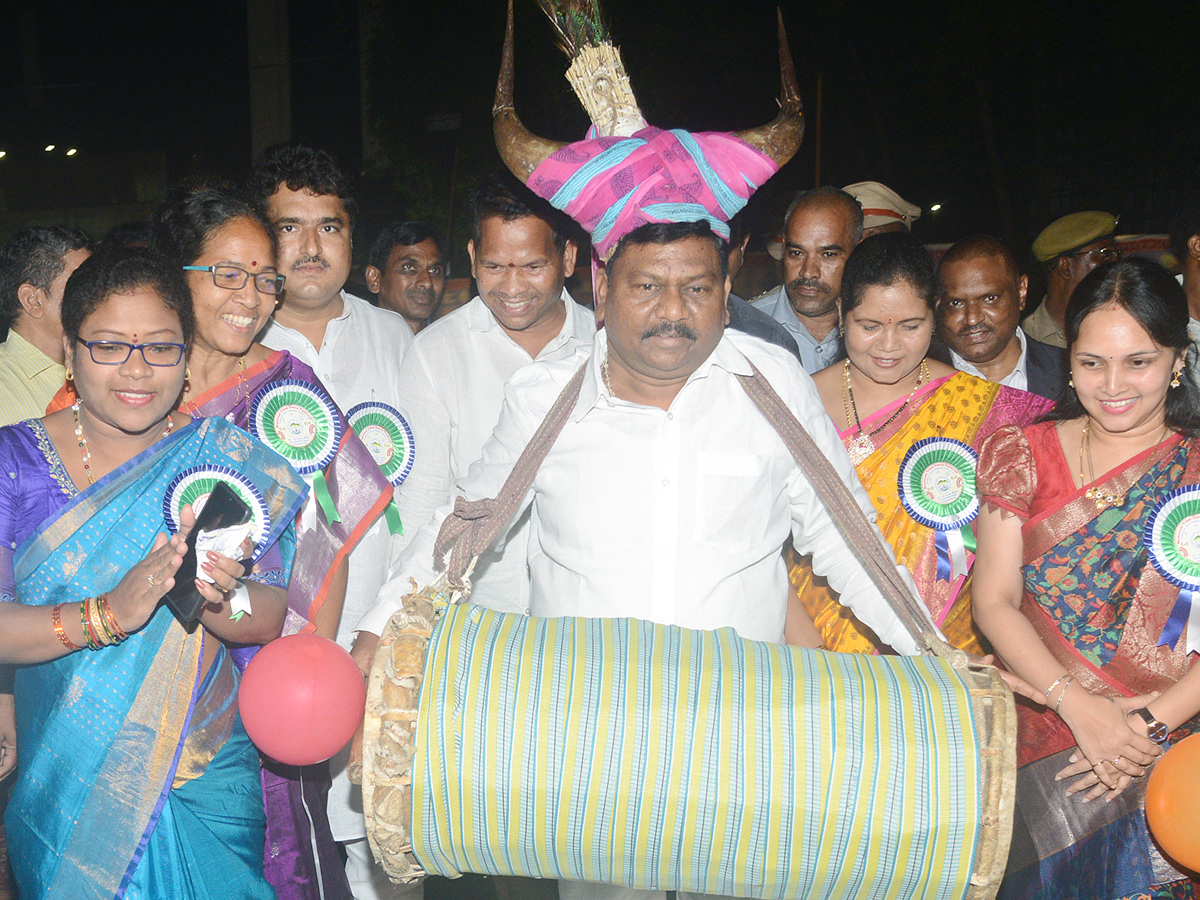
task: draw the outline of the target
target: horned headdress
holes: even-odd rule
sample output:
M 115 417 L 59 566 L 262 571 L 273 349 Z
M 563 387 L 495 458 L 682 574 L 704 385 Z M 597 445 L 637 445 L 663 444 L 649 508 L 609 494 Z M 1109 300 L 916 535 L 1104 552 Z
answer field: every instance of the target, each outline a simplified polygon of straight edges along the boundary
M 513 103 L 513 14 L 510 0 L 504 49 L 493 111 L 495 142 L 506 165 L 533 190 L 576 220 L 591 233 L 596 254 L 606 261 L 622 236 L 648 222 L 708 221 L 715 233 L 728 238 L 728 220 L 744 206 L 751 194 L 792 157 L 800 145 L 804 128 L 803 110 L 781 14 L 777 17 L 782 86 L 779 115 L 770 124 L 736 133 L 669 131 L 649 126 L 639 108 L 618 49 L 614 47 L 595 0 L 537 0 L 557 30 L 563 48 L 572 61 L 566 76 L 593 123 L 586 139 L 568 144 L 536 137 L 521 124 Z

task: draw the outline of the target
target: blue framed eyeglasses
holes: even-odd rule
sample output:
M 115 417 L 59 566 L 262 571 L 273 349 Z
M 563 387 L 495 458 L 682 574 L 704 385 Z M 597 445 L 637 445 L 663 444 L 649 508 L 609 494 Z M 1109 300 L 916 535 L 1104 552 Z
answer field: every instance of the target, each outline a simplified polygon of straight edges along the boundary
M 114 341 L 87 341 L 77 337 L 77 341 L 87 347 L 93 362 L 99 365 L 113 366 L 125 364 L 135 350 L 140 352 L 144 361 L 148 365 L 158 367 L 176 367 L 182 360 L 187 348 L 185 344 L 162 342 L 136 344 Z
M 256 291 L 269 295 L 276 295 L 282 292 L 286 276 L 272 272 L 251 273 L 243 268 L 228 264 L 223 265 L 205 266 L 186 265 L 182 267 L 185 271 L 203 271 L 210 272 L 216 286 L 229 290 L 237 290 L 243 288 L 251 277 L 254 280 Z

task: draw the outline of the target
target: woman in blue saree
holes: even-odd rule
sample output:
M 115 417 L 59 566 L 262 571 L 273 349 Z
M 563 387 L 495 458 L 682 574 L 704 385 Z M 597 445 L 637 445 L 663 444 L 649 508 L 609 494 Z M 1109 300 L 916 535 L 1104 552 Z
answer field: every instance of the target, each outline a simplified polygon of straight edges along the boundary
M 21 767 L 5 817 L 13 867 L 21 898 L 274 898 L 262 872 L 263 819 L 256 753 L 236 714 L 237 675 L 225 645 L 264 643 L 282 628 L 292 551 L 291 526 L 305 489 L 286 461 L 223 420 L 196 420 L 174 411 L 182 388 L 192 327 L 190 299 L 181 275 L 141 250 L 110 250 L 93 255 L 68 282 L 62 309 L 68 368 L 79 394 L 79 406 L 0 430 L 0 600 L 0 630 L 0 661 L 18 664 L 15 693 Z M 200 565 L 214 583 L 196 582 L 206 601 L 199 628 L 185 629 L 159 601 L 174 582 L 191 513 L 184 511 L 180 535 L 165 539 L 163 496 L 180 471 L 199 466 L 223 466 L 251 482 L 265 498 L 271 527 L 252 552 L 258 561 L 249 575 L 240 563 L 219 554 L 202 555 Z M 230 601 L 243 579 L 251 614 L 231 619 Z

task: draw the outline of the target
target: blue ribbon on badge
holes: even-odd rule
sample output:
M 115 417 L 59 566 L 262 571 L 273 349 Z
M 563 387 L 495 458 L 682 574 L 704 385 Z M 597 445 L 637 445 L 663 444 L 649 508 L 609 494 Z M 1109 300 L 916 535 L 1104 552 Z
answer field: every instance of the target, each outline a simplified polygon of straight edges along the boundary
M 1188 486 L 1171 492 L 1149 517 L 1143 535 L 1143 544 L 1156 568 L 1165 579 L 1179 587 L 1179 594 L 1160 635 L 1158 646 L 1169 646 L 1174 650 L 1186 629 L 1186 651 L 1200 653 L 1200 603 L 1196 602 L 1200 589 L 1200 487 Z

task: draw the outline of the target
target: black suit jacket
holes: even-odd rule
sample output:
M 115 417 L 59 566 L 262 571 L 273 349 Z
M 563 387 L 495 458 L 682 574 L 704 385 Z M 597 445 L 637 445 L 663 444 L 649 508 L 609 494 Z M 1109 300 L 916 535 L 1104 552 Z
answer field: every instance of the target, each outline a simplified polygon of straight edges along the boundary
M 1029 391 L 1056 402 L 1066 384 L 1065 363 L 1066 350 L 1036 340 L 1026 335 L 1026 372 Z

